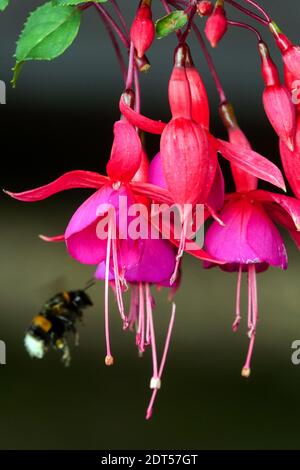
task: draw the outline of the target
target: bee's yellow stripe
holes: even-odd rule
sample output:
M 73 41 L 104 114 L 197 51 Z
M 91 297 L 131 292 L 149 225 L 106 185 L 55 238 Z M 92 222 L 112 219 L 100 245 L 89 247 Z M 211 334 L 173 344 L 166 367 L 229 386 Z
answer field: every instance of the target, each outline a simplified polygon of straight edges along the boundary
M 36 315 L 38 316 L 34 317 L 32 322 L 34 326 L 40 327 L 43 331 L 47 333 L 51 328 L 52 326 L 51 322 L 41 315 Z

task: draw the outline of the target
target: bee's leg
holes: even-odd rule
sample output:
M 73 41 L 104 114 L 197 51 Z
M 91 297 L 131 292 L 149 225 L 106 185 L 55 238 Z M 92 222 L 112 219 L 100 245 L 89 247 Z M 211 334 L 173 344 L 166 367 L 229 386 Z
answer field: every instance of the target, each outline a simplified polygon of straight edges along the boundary
M 74 329 L 74 338 L 75 346 L 79 346 L 79 338 L 80 338 L 78 330 L 75 327 Z

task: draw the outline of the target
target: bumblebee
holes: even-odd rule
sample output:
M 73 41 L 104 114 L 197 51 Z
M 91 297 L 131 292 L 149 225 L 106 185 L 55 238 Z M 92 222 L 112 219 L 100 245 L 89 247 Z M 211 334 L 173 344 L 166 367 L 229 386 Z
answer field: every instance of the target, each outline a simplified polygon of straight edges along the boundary
M 83 309 L 93 305 L 91 300 L 84 290 L 77 290 L 75 291 L 66 291 L 58 294 L 51 298 L 45 303 L 40 312 L 33 319 L 31 324 L 26 332 L 24 342 L 27 351 L 31 357 L 42 359 L 50 347 L 62 353 L 62 361 L 65 366 L 69 366 L 71 360 L 70 349 L 67 340 L 67 336 L 70 332 L 75 338 L 75 344 L 78 345 L 79 336 L 77 329 L 77 323 L 82 321 L 83 317 Z

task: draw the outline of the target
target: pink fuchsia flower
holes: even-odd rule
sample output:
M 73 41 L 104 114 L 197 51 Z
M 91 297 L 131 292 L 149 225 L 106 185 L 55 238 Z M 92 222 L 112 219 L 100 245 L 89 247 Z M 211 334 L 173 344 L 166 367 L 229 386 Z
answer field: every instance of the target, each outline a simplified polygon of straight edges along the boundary
M 242 372 L 243 377 L 249 377 L 251 370 L 251 362 L 255 339 L 258 313 L 256 273 L 264 271 L 270 266 L 274 266 L 287 269 L 287 257 L 284 243 L 279 232 L 273 222 L 281 224 L 289 230 L 292 236 L 299 241 L 300 219 L 300 202 L 295 199 L 260 190 L 243 193 L 235 193 L 228 196 L 226 204 L 220 214 L 225 226 L 213 222 L 206 234 L 205 247 L 210 254 L 221 259 L 226 263 L 219 268 L 229 272 L 238 271 L 236 306 L 236 316 L 233 325 L 233 331 L 237 330 L 241 319 L 240 306 L 240 293 L 242 273 L 248 272 L 248 334 L 250 339 L 247 357 Z M 206 268 L 213 267 L 212 263 L 205 263 Z
M 269 25 L 271 31 L 275 39 L 276 43 L 282 54 L 282 57 L 285 65 L 290 72 L 296 79 L 300 79 L 300 47 L 293 44 L 287 37 L 280 29 L 273 20 Z
M 154 24 L 152 20 L 151 0 L 142 0 L 139 7 L 135 18 L 131 28 L 130 34 L 131 40 L 137 52 L 138 57 L 142 58 L 147 50 L 149 49 L 154 39 L 155 35 L 155 29 Z
M 172 312 L 161 363 L 162 364 L 158 365 L 158 360 L 154 322 L 154 315 L 153 310 L 155 303 L 151 291 L 151 286 L 155 285 L 158 287 L 171 287 L 169 280 L 173 272 L 176 260 L 174 247 L 168 241 L 160 239 L 138 240 L 140 255 L 138 263 L 132 265 L 126 269 L 124 277 L 126 282 L 130 287 L 131 293 L 130 309 L 128 319 L 129 328 L 136 331 L 136 344 L 140 354 L 144 353 L 146 348 L 150 346 L 152 353 L 152 362 L 153 370 L 150 383 L 150 387 L 153 391 L 151 399 L 147 409 L 146 420 L 152 416 L 153 405 L 158 391 L 161 387 L 161 380 L 165 364 L 170 343 L 171 335 L 174 323 L 176 306 L 173 302 Z M 104 262 L 99 265 L 95 275 L 96 279 L 105 279 L 107 287 L 108 283 L 108 277 L 114 289 L 116 289 L 114 273 L 112 264 L 107 270 L 108 265 Z
M 300 80 L 295 77 L 284 64 L 284 81 L 287 88 L 291 95 L 292 101 L 294 105 L 296 110 L 296 114 L 298 115 L 300 111 Z
M 208 16 L 212 13 L 213 9 L 213 5 L 211 1 L 209 0 L 201 0 L 197 5 L 197 11 L 200 16 Z
M 290 150 L 283 141 L 280 141 L 280 151 L 281 159 L 286 177 L 296 197 L 300 200 L 300 116 L 298 116 L 297 121 L 295 137 L 295 142 L 294 151 Z
M 262 62 L 262 73 L 266 87 L 263 94 L 263 103 L 265 111 L 272 126 L 280 139 L 282 139 L 291 150 L 293 151 L 296 121 L 296 111 L 291 95 L 286 87 L 281 84 L 278 71 L 270 56 L 268 48 L 265 43 L 261 42 L 259 44 L 259 51 Z
M 205 28 L 205 33 L 208 40 L 212 47 L 216 47 L 219 42 L 225 34 L 227 30 L 228 26 L 225 9 L 224 8 L 224 0 L 217 0 L 215 7 L 213 12 L 207 20 Z

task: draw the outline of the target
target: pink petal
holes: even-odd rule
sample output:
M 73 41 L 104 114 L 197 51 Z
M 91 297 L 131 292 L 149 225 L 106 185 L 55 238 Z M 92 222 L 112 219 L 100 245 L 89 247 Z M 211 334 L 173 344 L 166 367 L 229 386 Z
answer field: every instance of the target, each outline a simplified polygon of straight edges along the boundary
M 205 247 L 209 254 L 217 258 L 221 259 L 226 263 L 243 265 L 267 263 L 274 266 L 286 267 L 287 261 L 285 249 L 283 241 L 278 231 L 263 209 L 262 205 L 252 203 L 245 198 L 234 200 L 227 203 L 220 215 L 226 226 L 222 226 L 214 221 L 206 233 L 205 243 Z
M 97 189 L 108 182 L 108 178 L 95 172 L 77 170 L 66 173 L 54 181 L 44 186 L 31 190 L 19 193 L 14 193 L 6 191 L 5 192 L 12 197 L 18 200 L 29 202 L 33 202 L 45 199 L 56 193 L 66 190 L 76 188 L 93 188 Z
M 215 139 L 217 148 L 224 158 L 228 159 L 232 163 L 236 164 L 241 169 L 284 190 L 286 189 L 283 177 L 281 171 L 271 162 L 259 154 L 243 146 L 238 146 L 219 139 Z
M 225 184 L 224 179 L 221 168 L 220 167 L 218 163 L 217 168 L 217 172 L 216 170 L 214 181 L 211 190 L 207 199 L 207 205 L 211 208 L 216 212 L 217 212 L 222 209 L 223 205 L 224 205 L 225 193 Z
M 175 203 L 169 191 L 153 184 L 136 182 L 132 181 L 130 184 L 130 188 L 135 195 L 145 196 L 152 200 L 157 202 L 170 204 Z
M 160 121 L 155 121 L 144 116 L 138 113 L 128 106 L 121 95 L 119 106 L 121 112 L 128 120 L 132 125 L 137 127 L 142 130 L 154 134 L 161 134 L 166 125 L 166 124 Z

